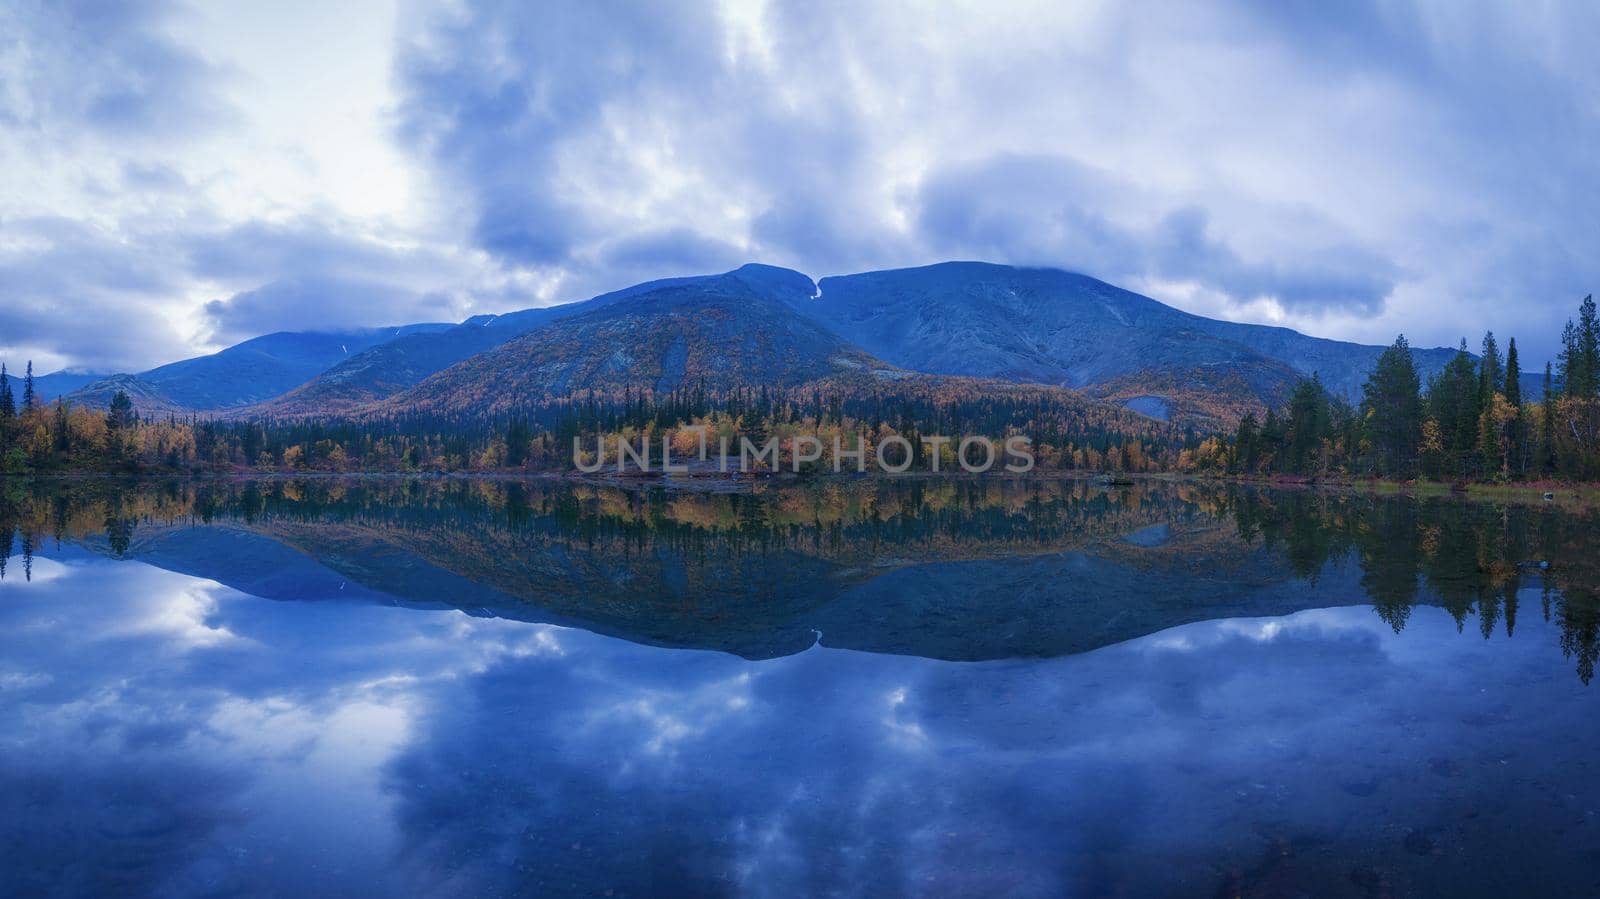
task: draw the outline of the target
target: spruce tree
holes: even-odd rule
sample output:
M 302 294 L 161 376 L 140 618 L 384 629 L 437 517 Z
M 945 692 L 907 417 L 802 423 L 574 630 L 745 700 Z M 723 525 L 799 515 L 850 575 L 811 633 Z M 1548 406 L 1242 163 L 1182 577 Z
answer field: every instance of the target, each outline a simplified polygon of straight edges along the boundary
M 1560 371 L 1564 395 L 1569 398 L 1588 399 L 1600 394 L 1600 323 L 1597 319 L 1595 304 L 1591 295 L 1585 298 L 1580 307 L 1579 321 L 1575 323 L 1569 320 L 1563 330 L 1562 339 L 1563 348 L 1560 354 Z
M 0 363 L 0 420 L 5 420 L 14 417 L 16 413 L 15 400 L 9 382 L 9 378 L 4 363 Z
M 1249 412 L 1239 421 L 1235 443 L 1235 462 L 1239 470 L 1244 473 L 1254 473 L 1257 466 L 1259 451 L 1258 435 L 1259 431 L 1255 412 Z
M 1577 396 L 1590 399 L 1600 393 L 1600 320 L 1597 320 L 1596 305 L 1591 294 L 1584 299 L 1580 307 L 1580 313 L 1577 331 L 1577 348 L 1582 359 L 1584 379 L 1578 386 Z
M 1520 387 L 1520 366 L 1515 337 L 1508 342 L 1505 366 L 1504 396 L 1516 415 L 1510 423 L 1509 446 L 1510 473 L 1514 477 L 1522 476 L 1526 466 L 1526 435 L 1525 418 Z
M 30 411 L 35 407 L 36 403 L 32 365 L 31 359 L 26 364 L 26 372 L 23 391 L 22 406 L 23 410 Z
M 1494 393 L 1502 393 L 1504 389 L 1504 366 L 1495 337 L 1491 330 L 1483 337 L 1480 370 L 1480 403 L 1487 404 Z
M 122 390 L 118 390 L 110 402 L 107 420 L 107 428 L 116 431 L 133 426 L 134 421 L 134 410 L 128 394 Z
M 1554 390 L 1551 365 L 1547 360 L 1544 372 L 1541 409 L 1540 457 L 1540 470 L 1542 474 L 1551 474 L 1556 470 L 1557 464 L 1554 435 L 1555 431 L 1554 423 L 1556 407 L 1558 399 Z
M 1379 473 L 1399 477 L 1409 476 L 1415 469 L 1418 445 L 1421 437 L 1422 415 L 1419 380 L 1408 343 L 1402 333 L 1380 357 L 1371 375 L 1363 387 L 1363 410 L 1367 419 Z
M 1290 400 L 1288 427 L 1288 471 L 1298 474 L 1312 473 L 1315 461 L 1314 456 L 1331 427 L 1327 395 L 1316 375 L 1312 379 L 1300 381 Z

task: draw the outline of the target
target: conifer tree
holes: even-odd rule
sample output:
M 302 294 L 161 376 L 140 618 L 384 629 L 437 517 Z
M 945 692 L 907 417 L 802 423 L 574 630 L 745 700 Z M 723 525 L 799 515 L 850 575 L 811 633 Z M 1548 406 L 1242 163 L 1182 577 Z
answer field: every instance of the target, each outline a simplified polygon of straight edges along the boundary
M 1502 393 L 1504 389 L 1504 366 L 1494 334 L 1490 331 L 1485 333 L 1483 340 L 1480 367 L 1480 404 L 1487 404 L 1494 393 Z
M 35 408 L 36 402 L 32 365 L 31 359 L 26 364 L 26 372 L 23 391 L 22 404 L 23 411 L 30 411 Z
M 1520 365 L 1516 341 L 1513 336 L 1508 343 L 1505 365 L 1504 397 L 1516 414 L 1510 425 L 1509 448 L 1510 473 L 1514 477 L 1520 476 L 1526 470 L 1526 437 L 1525 414 L 1520 386 Z
M 1372 374 L 1364 385 L 1362 409 L 1367 422 L 1379 473 L 1402 477 L 1410 475 L 1415 469 L 1423 416 L 1419 394 L 1420 384 L 1408 342 L 1402 333 L 1380 357 Z
M 1555 431 L 1554 421 L 1558 399 L 1554 390 L 1551 364 L 1547 360 L 1543 377 L 1541 412 L 1540 453 L 1539 470 L 1546 475 L 1553 473 L 1557 468 L 1556 450 L 1554 437 Z
M 14 417 L 16 413 L 15 400 L 9 382 L 9 378 L 4 363 L 0 363 L 0 421 Z

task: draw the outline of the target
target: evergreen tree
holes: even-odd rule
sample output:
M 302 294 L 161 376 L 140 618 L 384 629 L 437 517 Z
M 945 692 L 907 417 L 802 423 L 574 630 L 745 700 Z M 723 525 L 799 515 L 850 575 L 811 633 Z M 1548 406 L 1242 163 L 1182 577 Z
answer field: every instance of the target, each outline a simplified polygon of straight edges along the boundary
M 1463 339 L 1456 355 L 1430 383 L 1427 400 L 1428 410 L 1438 427 L 1446 474 L 1453 477 L 1466 477 L 1475 469 L 1480 441 L 1480 416 L 1483 404 L 1480 397 L 1480 378 Z
M 1316 375 L 1312 379 L 1300 381 L 1292 395 L 1289 408 L 1287 469 L 1291 472 L 1299 474 L 1311 473 L 1314 469 L 1315 456 L 1330 428 L 1329 406 L 1326 393 Z
M 115 431 L 130 427 L 134 424 L 134 413 L 131 401 L 125 391 L 119 389 L 111 400 L 106 424 L 109 429 Z
M 1592 398 L 1600 393 L 1600 320 L 1597 320 L 1596 305 L 1591 294 L 1584 299 L 1580 307 L 1580 314 L 1577 332 L 1578 342 L 1577 347 L 1583 363 L 1584 380 L 1578 385 L 1578 391 L 1575 395 L 1581 398 Z
M 1234 459 L 1237 467 L 1242 473 L 1255 473 L 1259 457 L 1259 431 L 1255 413 L 1249 412 L 1240 420 L 1236 434 Z
M 15 400 L 9 382 L 9 378 L 4 363 L 0 363 L 0 421 L 14 417 L 16 413 Z
M 1575 323 L 1569 320 L 1563 330 L 1562 339 L 1563 348 L 1560 354 L 1560 371 L 1564 395 L 1569 398 L 1588 399 L 1600 392 L 1600 321 L 1597 322 L 1595 304 L 1591 295 L 1585 298 L 1580 308 L 1579 321 Z
M 1495 337 L 1491 331 L 1485 333 L 1482 343 L 1480 370 L 1480 403 L 1487 404 L 1494 393 L 1503 393 L 1505 385 L 1504 378 L 1505 364 L 1501 357 Z
M 1525 472 L 1527 464 L 1527 440 L 1524 410 L 1520 385 L 1521 372 L 1516 341 L 1513 336 L 1508 343 L 1505 365 L 1504 397 L 1516 414 L 1510 426 L 1509 443 L 1509 457 L 1512 476 L 1519 477 Z
M 1545 367 L 1542 392 L 1539 458 L 1539 468 L 1541 473 L 1547 475 L 1553 473 L 1557 466 L 1555 440 L 1555 411 L 1558 400 L 1554 390 L 1551 364 L 1547 361 Z
M 1397 476 L 1408 476 L 1415 470 L 1418 444 L 1421 436 L 1422 416 L 1419 379 L 1408 343 L 1403 334 L 1380 356 L 1372 374 L 1364 385 L 1362 407 L 1376 455 L 1379 473 Z
M 32 365 L 31 359 L 26 364 L 26 372 L 23 391 L 22 406 L 23 410 L 30 411 L 35 408 L 36 402 Z

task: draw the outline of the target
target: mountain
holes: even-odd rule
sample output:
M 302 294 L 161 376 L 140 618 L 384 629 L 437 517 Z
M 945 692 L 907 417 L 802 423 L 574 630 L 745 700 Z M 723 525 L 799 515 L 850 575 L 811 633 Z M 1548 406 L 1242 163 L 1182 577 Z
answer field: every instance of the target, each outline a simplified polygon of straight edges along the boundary
M 110 374 L 69 370 L 63 370 L 35 377 L 35 395 L 42 401 L 49 401 L 71 393 L 88 384 L 110 376 Z M 20 390 L 20 377 L 15 373 L 8 373 L 19 382 L 13 389 Z
M 810 295 L 811 279 L 798 273 L 764 266 L 749 266 L 726 274 L 657 282 L 580 304 L 563 317 L 433 375 L 383 405 L 384 410 L 458 414 L 492 413 L 585 391 L 666 391 L 703 385 L 710 391 L 756 385 L 780 389 L 837 375 L 898 377 L 901 373 L 857 349 L 819 325 L 797 314 L 789 300 Z
M 339 414 L 384 400 L 457 363 L 494 348 L 539 327 L 661 289 L 700 282 L 703 277 L 681 277 L 642 283 L 580 302 L 522 310 L 505 314 L 476 316 L 452 327 L 405 336 L 351 356 L 289 393 L 252 411 L 268 415 L 306 415 Z M 811 280 L 800 275 L 809 291 Z
M 752 264 L 725 274 L 655 280 L 575 303 L 474 317 L 454 326 L 437 324 L 330 334 L 296 332 L 267 335 L 209 356 L 85 385 L 72 395 L 77 401 L 104 404 L 117 389 L 127 390 L 142 411 L 226 410 L 236 416 L 293 417 L 385 413 L 407 408 L 463 412 L 502 409 L 583 389 L 666 389 L 705 378 L 710 386 L 791 386 L 809 379 L 855 374 L 864 377 L 951 376 L 1070 388 L 1157 419 L 1204 427 L 1230 427 L 1246 412 L 1281 406 L 1297 381 L 1316 373 L 1332 393 L 1353 400 L 1383 348 L 1312 337 L 1284 328 L 1218 321 L 1194 315 L 1081 274 L 963 261 L 831 277 L 816 283 L 798 271 Z M 1413 350 L 1423 378 L 1441 369 L 1456 351 L 1439 348 Z M 1538 396 L 1536 377 L 1525 378 L 1524 395 Z
M 127 392 L 142 415 L 226 410 L 276 397 L 354 354 L 388 341 L 452 327 L 446 324 L 429 323 L 385 328 L 370 328 L 330 332 L 280 332 L 257 337 L 210 355 L 175 362 L 136 374 L 117 374 L 92 381 L 67 394 L 69 401 L 104 408 L 119 389 Z
M 930 266 L 823 278 L 816 297 L 795 303 L 798 311 L 884 361 L 917 371 L 999 378 L 1083 388 L 1109 396 L 1166 395 L 1175 382 L 1213 371 L 1222 373 L 1211 379 L 1260 403 L 1280 403 L 1296 379 L 1317 373 L 1330 391 L 1354 399 L 1383 348 L 1312 337 L 1284 328 L 1224 322 L 1193 315 L 1084 275 L 1051 269 L 1021 268 L 974 262 L 949 262 Z M 1447 349 L 1418 349 L 1413 352 L 1423 377 L 1442 368 L 1455 352 Z

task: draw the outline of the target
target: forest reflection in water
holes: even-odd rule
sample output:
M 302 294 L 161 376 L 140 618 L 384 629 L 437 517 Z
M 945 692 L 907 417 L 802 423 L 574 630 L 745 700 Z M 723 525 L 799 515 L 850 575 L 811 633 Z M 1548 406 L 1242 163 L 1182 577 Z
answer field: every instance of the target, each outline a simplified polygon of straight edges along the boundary
M 1560 647 L 1587 685 L 1600 655 L 1600 524 L 1594 511 L 1551 503 L 1482 501 L 1159 481 L 1111 490 L 1081 480 L 843 480 L 768 487 L 749 492 L 675 492 L 545 480 L 384 479 L 125 483 L 102 481 L 7 483 L 0 494 L 0 567 L 3 578 L 29 578 L 33 554 L 49 540 L 211 579 L 255 596 L 298 600 L 366 599 L 577 627 L 650 645 L 716 649 L 755 659 L 790 655 L 814 644 L 950 660 L 1054 657 L 1094 649 L 1197 620 L 1282 615 L 1313 608 L 1368 603 L 1398 633 L 1418 604 L 1443 607 L 1463 632 L 1511 638 L 1531 596 L 1538 599 L 1532 613 L 1559 625 Z

